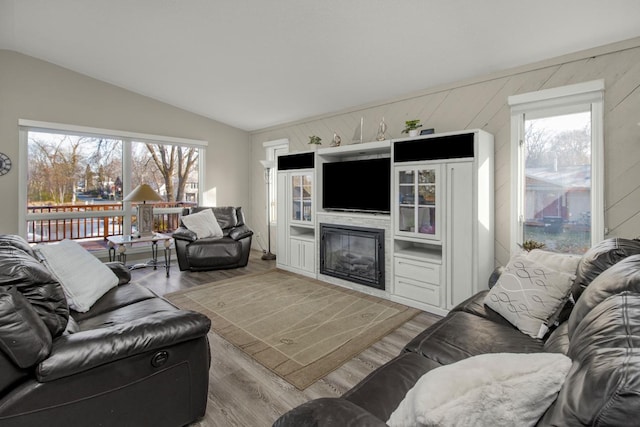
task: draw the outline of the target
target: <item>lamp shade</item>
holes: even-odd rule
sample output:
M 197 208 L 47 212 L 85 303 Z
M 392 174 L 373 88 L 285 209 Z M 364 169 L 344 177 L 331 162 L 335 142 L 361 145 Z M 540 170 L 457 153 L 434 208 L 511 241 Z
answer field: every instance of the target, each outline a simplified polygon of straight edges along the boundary
M 123 199 L 123 201 L 134 202 L 159 201 L 162 201 L 162 199 L 149 185 L 145 184 L 141 184 L 137 187 Z
M 267 169 L 271 169 L 275 167 L 275 161 L 273 160 L 260 160 L 260 162 L 266 170 Z

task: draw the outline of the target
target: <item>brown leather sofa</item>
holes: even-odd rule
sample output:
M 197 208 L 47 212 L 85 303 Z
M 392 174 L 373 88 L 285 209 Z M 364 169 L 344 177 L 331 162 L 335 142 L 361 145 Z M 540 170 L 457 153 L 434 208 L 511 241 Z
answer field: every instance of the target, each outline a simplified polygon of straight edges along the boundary
M 637 426 L 640 418 L 640 241 L 614 238 L 606 240 L 590 249 L 580 260 L 572 290 L 576 303 L 565 311 L 562 322 L 543 340 L 524 335 L 497 313 L 484 305 L 485 290 L 457 306 L 445 317 L 415 337 L 398 356 L 369 375 L 340 398 L 324 398 L 313 400 L 293 409 L 276 420 L 273 426 L 383 426 L 407 393 L 425 373 L 440 366 L 453 363 L 469 357 L 486 353 L 523 353 L 552 352 L 563 353 L 571 358 L 572 366 L 555 401 L 538 421 L 537 426 Z
M 23 426 L 182 426 L 203 417 L 206 409 L 210 358 L 207 334 L 210 328 L 210 319 L 199 313 L 181 310 L 143 286 L 130 282 L 129 270 L 120 263 L 108 264 L 119 278 L 119 285 L 107 292 L 87 312 L 79 313 L 69 309 L 62 287 L 42 263 L 24 239 L 13 235 L 0 235 L 0 425 L 4 427 Z
M 224 206 L 226 207 L 199 207 L 187 208 L 183 210 L 182 216 L 197 213 L 210 208 L 214 213 L 215 217 L 223 232 L 223 238 L 200 238 L 192 231 L 187 228 L 182 224 L 173 234 L 178 262 L 180 270 L 201 271 L 243 267 L 247 265 L 251 248 L 253 232 L 245 223 L 244 213 L 241 207 Z

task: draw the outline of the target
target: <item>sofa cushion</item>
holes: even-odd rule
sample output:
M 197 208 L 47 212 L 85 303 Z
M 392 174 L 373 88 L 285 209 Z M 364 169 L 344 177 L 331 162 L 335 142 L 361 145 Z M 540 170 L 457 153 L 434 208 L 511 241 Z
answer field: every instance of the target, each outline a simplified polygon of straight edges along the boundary
M 9 245 L 4 246 L 0 245 L 0 283 L 0 287 L 13 285 L 30 303 L 53 337 L 64 333 L 69 315 L 67 301 L 61 286 L 43 264 L 23 250 Z
M 284 414 L 273 423 L 273 427 L 289 426 L 302 427 L 360 426 L 373 427 L 387 427 L 387 424 L 362 408 L 346 400 L 339 398 L 319 398 L 302 404 Z
M 94 304 L 88 312 L 83 313 L 72 311 L 71 314 L 72 318 L 79 322 L 92 317 L 141 301 L 158 297 L 155 293 L 149 289 L 139 284 L 133 283 L 129 283 L 124 285 L 115 287 L 110 290 Z
M 214 207 L 204 207 L 195 207 L 191 209 L 191 213 L 197 213 L 208 209 L 212 210 L 215 216 L 218 223 L 223 230 L 228 229 L 234 227 L 238 225 L 238 219 L 235 207 L 230 206 Z
M 426 329 L 405 346 L 405 351 L 411 351 L 433 360 L 443 365 L 453 363 L 471 356 L 487 353 L 516 352 L 543 352 L 543 341 L 524 334 L 511 325 L 502 324 L 465 312 L 455 311 L 450 313 L 443 319 Z
M 638 408 L 640 408 L 640 294 L 636 291 L 624 291 L 607 298 L 586 314 L 574 331 L 569 350 L 569 355 L 574 362 L 572 367 L 554 405 L 546 412 L 539 425 L 561 425 L 638 426 Z M 584 298 L 591 287 L 596 284 L 594 280 L 580 300 Z
M 0 349 L 18 366 L 22 368 L 28 368 L 42 361 L 49 353 L 53 339 L 48 329 L 25 297 L 14 286 L 0 287 Z
M 573 343 L 575 331 L 584 318 L 589 313 L 604 300 L 611 296 L 627 290 L 640 293 L 640 255 L 634 255 L 625 258 L 603 272 L 590 283 L 577 302 L 568 320 L 568 326 L 569 338 Z
M 170 312 L 177 311 L 176 307 L 164 299 L 158 297 L 156 298 L 146 299 L 133 303 L 99 314 L 86 318 L 80 320 L 76 320 L 78 324 L 79 332 L 113 326 L 120 324 L 125 324 L 141 318 L 153 313 Z
M 560 353 L 568 355 L 569 349 L 568 324 L 567 320 L 555 328 L 551 333 L 546 340 L 544 344 L 544 351 L 552 353 Z
M 35 257 L 35 255 L 32 247 L 22 236 L 7 234 L 3 234 L 5 235 L 0 235 L 0 246 L 11 246 L 17 249 L 23 250 L 25 252 L 30 256 Z
M 488 426 L 492 425 L 505 426 L 509 425 L 534 426 L 555 399 L 571 366 L 571 359 L 561 354 L 543 353 L 535 354 L 494 353 L 475 356 L 450 365 L 440 367 L 424 374 L 407 394 L 386 423 L 391 426 L 410 426 L 419 425 L 438 426 L 471 425 Z
M 576 274 L 576 278 L 572 287 L 572 294 L 574 301 L 577 301 L 590 283 L 604 271 L 629 256 L 633 255 L 640 254 L 640 240 L 636 239 L 613 238 L 609 238 L 594 245 L 584 254 L 578 266 Z
M 41 245 L 37 249 L 43 257 L 47 267 L 62 285 L 70 307 L 79 312 L 87 312 L 94 303 L 110 289 L 118 285 L 119 279 L 112 270 L 90 253 L 77 242 L 70 240 L 64 240 L 55 244 Z
M 343 398 L 361 407 L 382 420 L 387 420 L 391 414 L 406 394 L 415 384 L 423 374 L 442 365 L 439 363 L 413 352 L 406 352 L 401 354 L 377 369 L 344 394 Z
M 490 290 L 485 290 L 477 293 L 478 294 L 473 295 L 466 300 L 460 303 L 452 309 L 450 312 L 461 311 L 475 315 L 497 323 L 512 327 L 513 325 L 501 315 L 490 308 L 483 303 Z
M 215 215 L 211 209 L 205 209 L 196 213 L 182 217 L 182 221 L 186 228 L 187 228 L 197 234 L 198 239 L 207 238 L 219 238 L 223 236 L 222 230 L 216 219 Z
M 538 256 L 534 253 L 520 253 L 512 257 L 499 279 L 489 292 L 484 301 L 490 308 L 497 312 L 523 332 L 535 338 L 543 338 L 568 299 L 575 275 L 556 269 L 563 268 L 562 262 L 557 261 L 557 257 L 545 256 Z M 575 271 L 575 263 L 570 270 Z

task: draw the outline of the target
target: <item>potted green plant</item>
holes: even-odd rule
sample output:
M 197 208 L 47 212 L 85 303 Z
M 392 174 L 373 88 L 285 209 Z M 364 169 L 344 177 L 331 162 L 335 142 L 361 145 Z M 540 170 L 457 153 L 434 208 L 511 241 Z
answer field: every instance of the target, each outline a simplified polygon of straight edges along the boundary
M 307 144 L 314 144 L 316 145 L 321 144 L 321 138 L 317 136 L 313 135 L 311 136 L 309 136 L 309 143 Z
M 527 240 L 522 243 L 523 244 L 518 244 L 521 248 L 527 251 L 530 251 L 534 249 L 541 249 L 545 247 L 545 243 L 536 241 L 534 240 Z
M 405 121 L 405 128 L 402 132 L 402 133 L 406 133 L 410 136 L 417 136 L 418 134 L 418 128 L 422 127 L 422 123 L 421 125 L 419 119 L 415 119 L 413 120 L 409 120 Z

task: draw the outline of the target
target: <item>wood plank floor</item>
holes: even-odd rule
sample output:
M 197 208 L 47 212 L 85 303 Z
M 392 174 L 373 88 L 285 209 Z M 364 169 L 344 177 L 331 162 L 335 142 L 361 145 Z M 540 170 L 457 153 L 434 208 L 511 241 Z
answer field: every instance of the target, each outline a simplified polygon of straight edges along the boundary
M 314 398 L 340 396 L 371 372 L 397 355 L 404 345 L 424 329 L 438 320 L 438 316 L 422 312 L 339 368 L 301 392 L 213 332 L 209 334 L 212 353 L 212 360 L 209 375 L 209 390 L 207 411 L 204 418 L 192 425 L 199 427 L 228 426 L 270 426 L 282 414 L 294 407 Z M 247 267 L 236 269 L 205 272 L 180 272 L 176 262 L 172 261 L 170 278 L 165 277 L 164 268 L 156 270 L 149 268 L 132 270 L 132 280 L 144 285 L 161 295 L 211 282 L 269 270 L 275 267 L 275 261 L 260 260 L 261 253 L 253 250 Z

